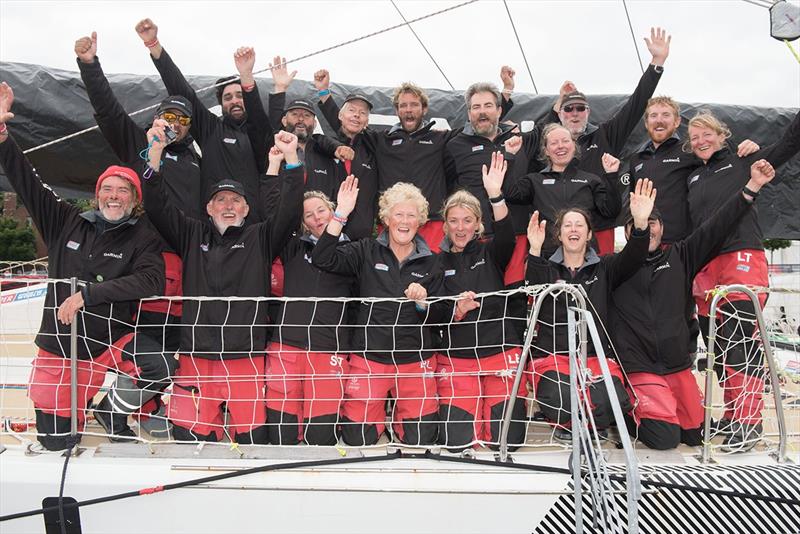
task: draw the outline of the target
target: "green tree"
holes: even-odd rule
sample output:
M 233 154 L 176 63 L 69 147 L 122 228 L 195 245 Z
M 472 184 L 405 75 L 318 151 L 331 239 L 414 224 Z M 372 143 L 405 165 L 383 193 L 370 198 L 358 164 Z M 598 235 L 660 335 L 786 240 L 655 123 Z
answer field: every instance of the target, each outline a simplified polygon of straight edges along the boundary
M 20 227 L 15 220 L 4 217 L 0 217 L 0 260 L 13 261 L 29 261 L 36 258 L 35 241 L 34 235 L 32 229 L 27 225 Z
M 779 250 L 790 247 L 792 243 L 792 240 L 776 238 L 774 239 L 765 239 L 763 242 L 765 249 L 770 251 L 770 263 L 774 263 L 774 251 Z

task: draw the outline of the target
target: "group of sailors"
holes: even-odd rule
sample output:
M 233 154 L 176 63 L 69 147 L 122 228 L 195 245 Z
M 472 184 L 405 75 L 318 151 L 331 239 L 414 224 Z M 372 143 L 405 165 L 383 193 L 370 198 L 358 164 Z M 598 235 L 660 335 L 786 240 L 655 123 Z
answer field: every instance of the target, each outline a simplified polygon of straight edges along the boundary
M 96 180 L 95 208 L 84 213 L 60 199 L 42 182 L 13 139 L 12 87 L 0 83 L 0 162 L 48 247 L 51 279 L 76 277 L 84 283 L 74 295 L 66 283 L 49 283 L 29 389 L 36 413 L 38 439 L 48 450 L 65 448 L 70 426 L 70 323 L 78 321 L 79 427 L 109 368 L 120 376 L 92 412 L 112 440 L 134 439 L 128 415 L 164 411 L 173 439 L 265 444 L 366 445 L 377 443 L 386 429 L 401 443 L 462 448 L 478 442 L 496 444 L 519 362 L 526 327 L 536 332 L 514 407 L 508 443 L 524 443 L 528 390 L 559 439 L 569 438 L 570 414 L 567 308 L 575 304 L 568 294 L 544 296 L 538 323 L 526 326 L 527 297 L 497 292 L 522 286 L 563 282 L 583 286 L 598 324 L 617 396 L 643 444 L 660 449 L 702 443 L 703 397 L 692 373 L 698 323 L 708 331 L 708 290 L 732 282 L 768 287 L 767 266 L 754 200 L 779 167 L 800 150 L 800 120 L 797 116 L 778 143 L 763 148 L 749 141 L 730 149 L 728 128 L 708 111 L 690 119 L 686 141 L 677 136 L 681 110 L 673 98 L 653 96 L 669 53 L 670 37 L 654 28 L 646 42 L 653 59 L 626 104 L 605 124 L 591 124 L 589 99 L 566 81 L 550 113 L 527 132 L 502 119 L 513 107 L 514 70 L 501 68 L 502 90 L 490 83 L 475 83 L 466 90 L 467 121 L 462 129 L 438 130 L 427 120 L 428 94 L 411 82 L 398 85 L 392 98 L 399 122 L 385 132 L 369 128 L 370 99 L 352 92 L 339 105 L 332 96 L 328 71 L 315 72 L 316 107 L 311 99 L 284 100 L 295 75 L 277 55 L 270 66 L 274 84 L 266 111 L 253 74 L 255 50 L 241 47 L 233 56 L 239 76 L 217 81 L 222 117 L 207 110 L 159 41 L 157 25 L 147 18 L 135 26 L 170 95 L 160 103 L 149 129 L 137 126 L 117 100 L 99 64 L 96 33 L 75 41 L 77 61 L 99 128 L 122 165 L 111 166 Z M 763 366 L 751 323 L 722 323 L 730 342 L 718 373 L 726 395 L 726 412 L 717 425 L 731 451 L 748 449 L 762 432 Z M 619 155 L 642 115 L 651 140 L 630 156 L 630 186 L 620 192 Z M 607 389 L 595 378 L 588 387 L 595 428 L 602 432 L 613 423 Z M 626 203 L 625 248 L 614 254 L 613 229 Z M 743 295 L 729 294 L 730 312 L 753 313 L 753 303 Z M 595 345 L 589 340 L 587 372 L 600 377 Z M 336 132 L 335 138 L 314 133 L 319 112 Z M 160 393 L 171 384 L 169 405 L 160 407 Z M 269 305 L 268 296 L 297 297 Z M 366 299 L 349 305 L 345 297 Z

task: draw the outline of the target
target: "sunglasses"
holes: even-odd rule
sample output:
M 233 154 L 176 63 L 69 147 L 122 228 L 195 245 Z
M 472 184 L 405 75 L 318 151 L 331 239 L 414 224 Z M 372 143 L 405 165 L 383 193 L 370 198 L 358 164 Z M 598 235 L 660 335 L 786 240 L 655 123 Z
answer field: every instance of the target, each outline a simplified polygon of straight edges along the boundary
M 563 107 L 563 111 L 567 112 L 565 113 L 570 113 L 574 111 L 582 112 L 586 111 L 587 107 L 586 105 L 568 105 Z
M 160 115 L 167 123 L 172 124 L 179 123 L 183 126 L 188 126 L 191 122 L 191 118 L 173 113 L 169 112 L 165 112 Z

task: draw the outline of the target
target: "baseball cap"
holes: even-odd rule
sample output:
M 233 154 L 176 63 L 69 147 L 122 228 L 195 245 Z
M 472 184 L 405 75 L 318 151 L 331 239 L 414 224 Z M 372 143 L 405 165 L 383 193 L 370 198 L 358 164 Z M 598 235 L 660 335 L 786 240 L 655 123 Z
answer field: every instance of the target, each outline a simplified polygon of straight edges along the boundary
M 291 101 L 284 111 L 284 114 L 289 111 L 293 109 L 301 109 L 307 111 L 316 116 L 314 109 L 310 102 L 306 100 L 300 99 L 296 99 Z
M 175 110 L 187 117 L 192 117 L 192 105 L 186 97 L 178 96 L 169 96 L 161 102 L 158 107 L 156 113 L 158 115 L 168 110 Z
M 213 185 L 210 189 L 207 198 L 207 202 L 210 202 L 217 193 L 227 191 L 235 192 L 243 197 L 246 197 L 244 187 L 240 182 L 230 179 L 224 179 Z
M 346 96 L 344 103 L 354 100 L 360 100 L 366 103 L 369 109 L 372 111 L 373 105 L 366 96 L 360 93 L 351 93 Z
M 659 210 L 654 206 L 648 219 L 649 220 L 654 220 L 663 221 L 662 217 Z M 629 209 L 626 216 L 624 227 L 625 225 L 626 229 L 628 225 L 632 224 L 633 220 L 633 216 Z
M 567 105 L 574 103 L 581 103 L 586 104 L 588 103 L 585 95 L 579 91 L 575 91 L 566 95 L 563 100 L 561 104 L 562 108 Z

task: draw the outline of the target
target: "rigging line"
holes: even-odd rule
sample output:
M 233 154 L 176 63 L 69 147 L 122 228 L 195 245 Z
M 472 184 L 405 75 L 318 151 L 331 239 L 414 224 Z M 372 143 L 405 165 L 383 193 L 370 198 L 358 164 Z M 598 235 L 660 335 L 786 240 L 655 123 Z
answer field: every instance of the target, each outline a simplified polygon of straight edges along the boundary
M 530 66 L 520 40 L 515 24 L 506 0 L 502 0 L 506 10 L 516 39 L 521 53 L 526 67 L 532 82 L 535 93 L 537 95 L 539 94 L 538 89 L 535 83 Z
M 390 0 L 392 5 L 396 10 L 414 36 L 425 51 L 431 60 L 444 78 L 448 85 L 450 86 L 451 90 L 455 90 L 453 85 L 448 78 L 442 69 L 411 25 L 407 20 L 399 8 L 396 4 L 394 0 Z
M 477 2 L 479 0 L 467 0 L 458 4 L 412 19 L 409 21 L 391 26 L 330 46 L 298 57 L 287 61 L 283 65 L 303 60 L 345 46 L 406 26 L 445 13 Z M 28 149 L 24 150 L 22 154 L 27 154 L 98 129 L 99 127 L 96 125 L 73 133 Z M 157 108 L 159 103 L 129 113 L 128 115 L 133 116 Z M 228 82 L 223 82 L 195 90 L 197 94 L 213 89 Z M 252 72 L 256 75 L 271 69 L 269 67 Z
M 626 16 L 632 39 L 636 53 L 637 59 L 639 63 L 641 72 L 644 73 L 645 71 L 641 58 L 639 51 L 635 34 L 632 25 L 627 5 L 626 0 L 622 0 L 625 11 Z
M 742 0 L 742 1 L 761 7 L 769 9 L 775 2 L 772 2 L 768 0 Z

